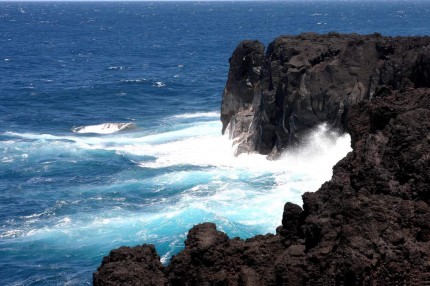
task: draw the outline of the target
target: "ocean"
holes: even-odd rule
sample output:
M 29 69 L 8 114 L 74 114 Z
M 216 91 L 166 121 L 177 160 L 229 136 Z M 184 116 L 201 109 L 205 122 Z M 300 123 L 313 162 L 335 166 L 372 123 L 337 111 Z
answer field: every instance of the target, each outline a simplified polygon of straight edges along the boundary
M 317 190 L 332 174 L 331 167 L 351 150 L 349 136 L 337 133 L 323 125 L 315 128 L 302 146 L 284 153 L 279 160 L 271 161 L 258 154 L 233 155 L 234 147 L 227 136 L 221 136 L 220 109 L 221 96 L 228 72 L 228 60 L 240 40 L 257 39 L 267 44 L 280 34 L 298 34 L 303 32 L 378 33 L 385 35 L 430 35 L 430 1 L 314 1 L 257 2 L 0 2 L 0 285 L 91 285 L 93 272 L 112 248 L 154 243 L 164 264 L 182 248 L 188 229 L 199 222 L 212 221 L 231 237 L 247 238 L 257 234 L 274 233 L 281 220 L 284 202 L 301 203 L 302 193 Z

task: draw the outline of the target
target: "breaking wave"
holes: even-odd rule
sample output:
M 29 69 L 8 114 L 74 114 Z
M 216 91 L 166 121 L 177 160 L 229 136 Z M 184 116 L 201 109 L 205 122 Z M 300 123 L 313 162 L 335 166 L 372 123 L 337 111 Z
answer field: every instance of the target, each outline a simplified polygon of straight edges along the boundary
M 188 113 L 176 115 L 172 116 L 172 118 L 184 119 L 199 118 L 218 118 L 220 117 L 220 113 L 218 112 L 197 112 L 195 113 Z
M 135 123 L 102 123 L 104 124 L 84 126 L 74 127 L 73 126 L 72 131 L 75 133 L 86 133 L 105 134 L 111 134 L 120 131 L 137 128 Z

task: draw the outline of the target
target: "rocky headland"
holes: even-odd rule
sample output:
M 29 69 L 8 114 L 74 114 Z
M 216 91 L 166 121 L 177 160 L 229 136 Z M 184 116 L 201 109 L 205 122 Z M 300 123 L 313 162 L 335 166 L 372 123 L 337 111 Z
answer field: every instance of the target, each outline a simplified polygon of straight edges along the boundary
M 303 194 L 303 207 L 290 203 L 285 204 L 282 221 L 275 234 L 260 235 L 249 239 L 230 238 L 211 223 L 202 223 L 191 228 L 185 243 L 185 249 L 173 257 L 169 265 L 163 267 L 153 246 L 124 247 L 111 251 L 94 274 L 94 285 L 380 285 L 430 285 L 430 38 L 422 37 L 387 38 L 376 35 L 368 36 L 331 34 L 325 35 L 305 34 L 277 38 L 265 52 L 263 45 L 256 41 L 244 41 L 238 46 L 230 60 L 229 78 L 223 95 L 222 113 L 223 129 L 230 128 L 232 137 L 239 143 L 238 152 L 257 152 L 276 155 L 290 144 L 297 144 L 302 134 L 313 125 L 325 122 L 350 133 L 353 151 L 334 166 L 332 179 L 321 186 L 317 192 Z
M 291 144 L 300 144 L 300 140 L 308 130 L 318 124 L 325 122 L 336 128 L 347 131 L 348 125 L 346 119 L 350 106 L 365 99 L 371 99 L 389 89 L 403 89 L 409 87 L 428 87 L 430 82 L 430 37 L 384 37 L 378 34 L 370 35 L 343 35 L 332 33 L 325 35 L 307 33 L 296 36 L 281 36 L 268 45 L 267 49 L 258 41 L 244 41 L 238 45 L 230 59 L 230 66 L 227 83 L 223 92 L 221 112 L 222 132 L 228 130 L 230 135 L 238 145 L 237 153 L 254 152 L 275 156 Z

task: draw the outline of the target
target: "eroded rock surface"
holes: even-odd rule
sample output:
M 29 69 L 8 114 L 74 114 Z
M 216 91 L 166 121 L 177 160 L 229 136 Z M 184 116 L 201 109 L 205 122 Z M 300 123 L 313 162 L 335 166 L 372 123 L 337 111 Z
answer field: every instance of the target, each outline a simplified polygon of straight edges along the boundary
M 275 155 L 291 144 L 298 144 L 301 138 L 309 129 L 322 122 L 327 122 L 332 126 L 347 131 L 346 117 L 350 106 L 364 99 L 369 99 L 388 88 L 396 90 L 411 86 L 416 87 L 430 87 L 430 37 L 383 37 L 377 34 L 364 36 L 360 35 L 341 35 L 334 33 L 323 35 L 308 33 L 297 36 L 282 36 L 270 43 L 266 51 L 263 44 L 257 41 L 245 41 L 239 44 L 231 57 L 228 78 L 223 94 L 221 113 L 221 120 L 223 124 L 223 133 L 229 128 L 230 135 L 238 144 L 237 153 L 256 152 Z

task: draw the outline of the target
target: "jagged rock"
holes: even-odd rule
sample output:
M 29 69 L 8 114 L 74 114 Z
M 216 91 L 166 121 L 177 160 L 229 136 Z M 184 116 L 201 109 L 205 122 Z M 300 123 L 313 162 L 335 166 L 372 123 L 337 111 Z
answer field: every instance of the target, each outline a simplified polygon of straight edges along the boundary
M 154 245 L 141 245 L 143 246 L 129 247 L 121 247 L 110 252 L 109 256 L 104 257 L 101 265 L 93 275 L 93 284 L 106 286 L 125 285 L 157 286 L 166 284 L 167 280 L 163 272 L 165 267 L 160 263 L 160 258 L 156 252 Z
M 229 127 L 230 135 L 238 145 L 237 154 L 245 152 L 258 152 L 262 154 L 277 154 L 289 145 L 299 142 L 304 133 L 321 122 L 327 122 L 332 126 L 347 131 L 346 117 L 350 106 L 364 99 L 371 99 L 377 91 L 384 88 L 399 89 L 409 86 L 418 87 L 430 87 L 430 37 L 383 37 L 378 34 L 364 36 L 360 35 L 341 35 L 334 33 L 323 35 L 308 33 L 297 36 L 282 36 L 270 43 L 264 55 L 264 45 L 256 41 L 245 41 L 238 45 L 230 61 L 229 75 L 223 94 L 221 111 L 222 133 Z
M 260 236 L 247 240 L 242 240 L 238 238 L 229 239 L 225 233 L 216 230 L 215 224 L 211 223 L 203 223 L 192 228 L 187 237 L 184 250 L 172 258 L 171 262 L 167 269 L 169 280 L 176 285 L 266 285 L 273 282 L 274 274 L 270 266 L 274 264 L 276 257 L 271 254 L 282 250 L 282 246 L 279 242 L 280 237 L 273 235 Z

